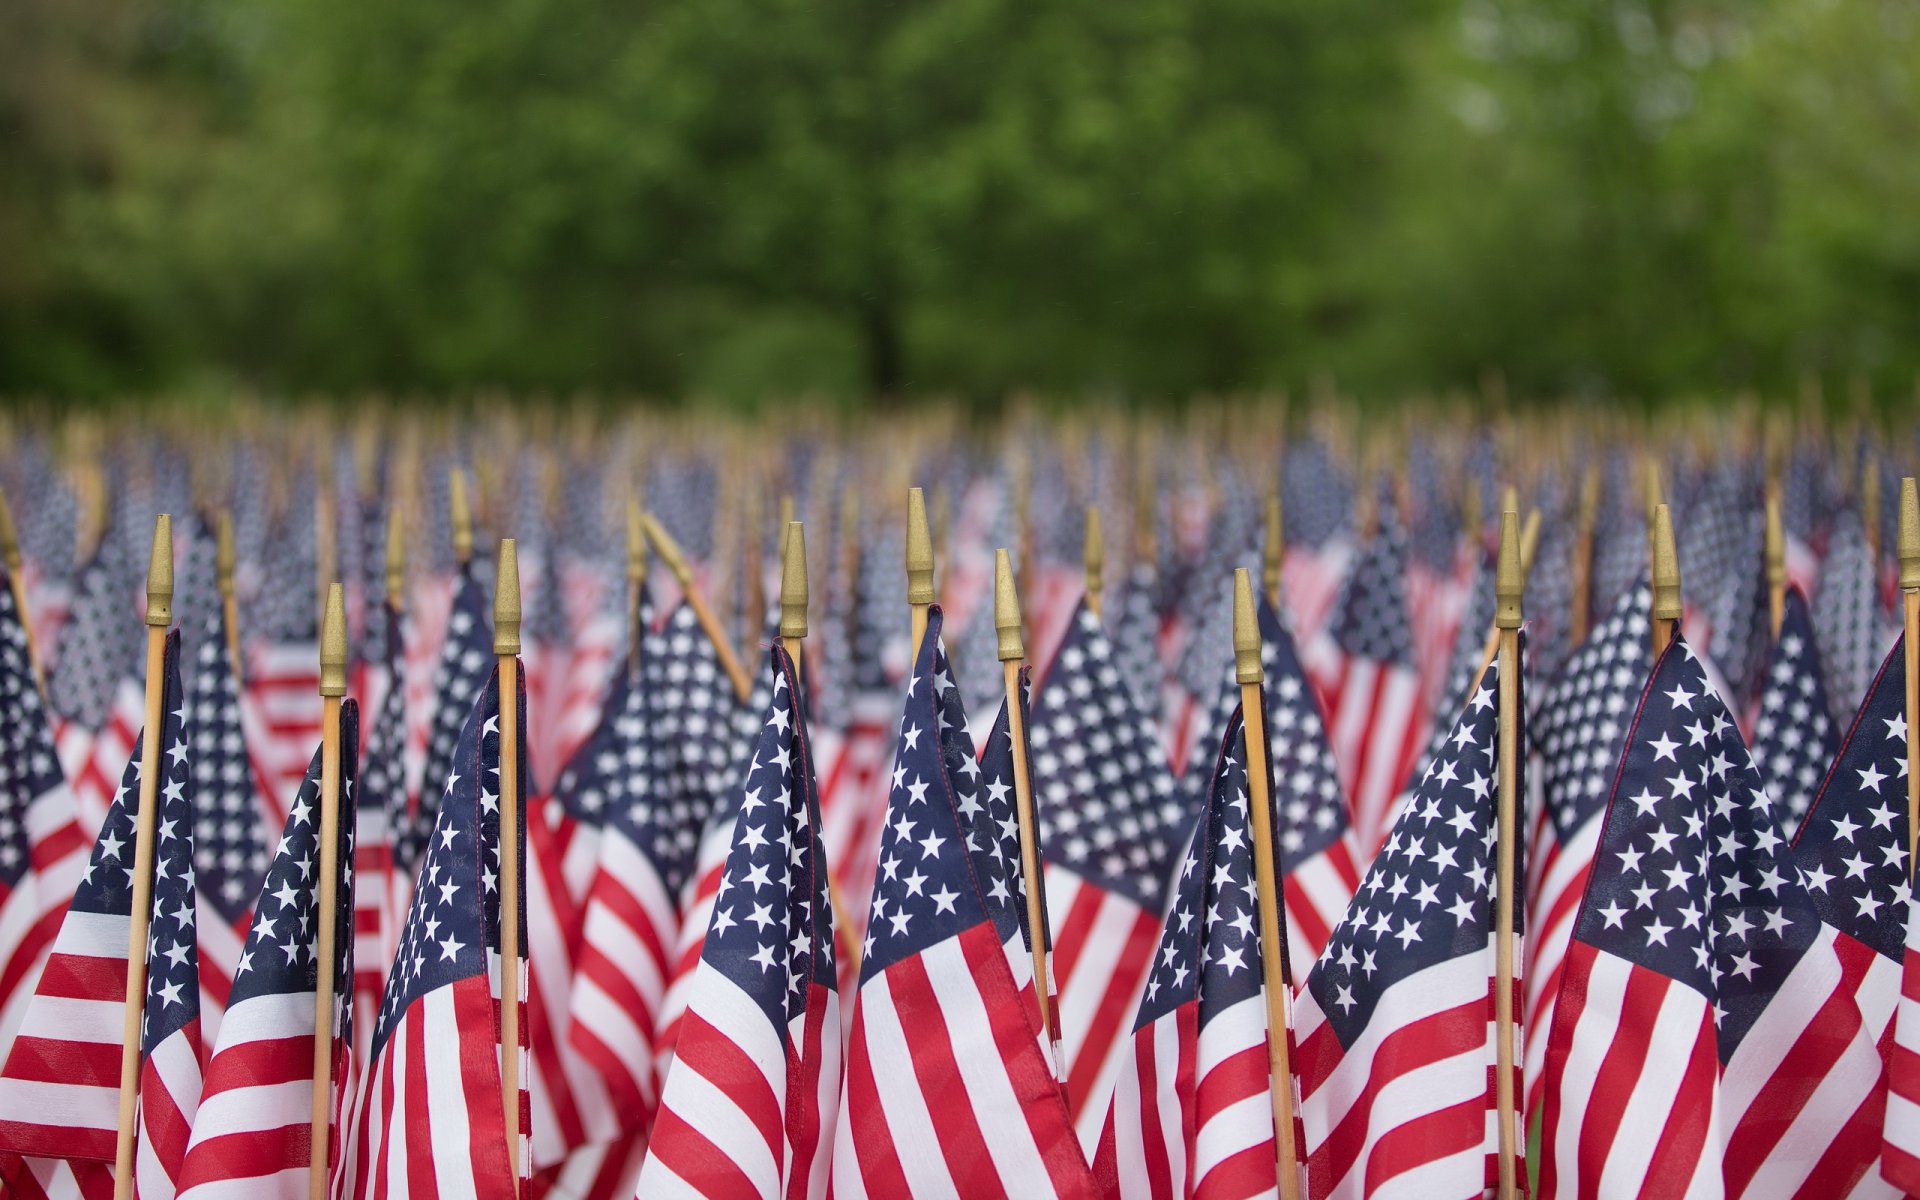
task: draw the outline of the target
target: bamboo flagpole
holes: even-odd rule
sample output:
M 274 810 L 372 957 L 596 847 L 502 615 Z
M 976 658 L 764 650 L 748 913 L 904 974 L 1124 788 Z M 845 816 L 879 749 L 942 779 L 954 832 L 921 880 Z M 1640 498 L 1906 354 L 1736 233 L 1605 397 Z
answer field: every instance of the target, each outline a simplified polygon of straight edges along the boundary
M 916 663 L 927 628 L 930 608 L 935 599 L 934 561 L 923 488 L 911 487 L 908 494 L 908 516 L 905 540 L 905 567 L 907 579 L 907 597 L 911 610 L 911 661 Z
M 1652 528 L 1652 649 L 1655 660 L 1663 653 L 1671 642 L 1683 613 L 1680 570 L 1669 506 L 1661 502 L 1654 508 Z
M 157 820 L 166 643 L 173 616 L 173 553 L 170 515 L 162 513 L 156 519 L 147 578 L 145 711 L 139 772 L 140 788 L 132 878 L 114 1185 L 115 1200 L 132 1200 L 137 1124 L 143 1006 L 147 983 L 147 947 L 152 901 L 153 867 Z
M 642 520 L 646 539 L 656 550 L 682 589 L 685 600 L 712 644 L 723 670 L 728 676 L 740 701 L 745 702 L 751 694 L 751 679 L 737 656 L 723 627 L 695 582 L 691 568 L 680 546 L 651 513 L 643 513 Z
M 1777 637 L 1784 619 L 1785 594 L 1787 581 L 1786 551 L 1780 500 L 1777 488 L 1769 486 L 1765 510 L 1764 545 L 1765 570 L 1768 593 L 1769 629 L 1772 635 Z
M 1519 766 L 1519 699 L 1520 687 L 1519 636 L 1525 580 L 1516 512 L 1510 509 L 1502 512 L 1496 572 L 1496 628 L 1499 636 L 1498 715 L 1499 788 L 1497 802 L 1495 936 L 1496 1103 L 1498 1122 L 1498 1193 L 1501 1200 L 1513 1200 L 1519 1190 L 1518 1124 L 1514 1074 L 1516 1033 L 1514 908 Z
M 1083 546 L 1083 563 L 1084 585 L 1088 609 L 1096 618 L 1103 616 L 1104 566 L 1104 546 L 1100 510 L 1097 505 L 1089 505 L 1086 512 Z
M 235 585 L 236 557 L 233 538 L 231 513 L 223 508 L 216 518 L 216 579 L 228 644 L 230 665 L 236 681 L 244 687 L 243 657 L 238 622 L 237 590 Z
M 1520 586 L 1523 591 L 1530 575 L 1538 545 L 1542 520 L 1540 510 L 1536 508 L 1530 511 L 1519 536 L 1519 556 Z M 1473 684 L 1462 703 L 1470 703 L 1487 671 L 1495 662 L 1499 651 L 1501 630 L 1498 619 L 1498 599 L 1499 593 L 1498 562 L 1496 558 L 1496 608 L 1495 621 L 1489 626 L 1483 646 L 1480 664 L 1475 674 Z
M 321 776 L 319 801 L 318 906 L 315 955 L 316 984 L 309 1184 L 309 1200 L 326 1200 L 329 1190 L 329 1146 L 332 1117 L 335 960 L 339 933 L 337 926 L 341 807 L 341 708 L 346 689 L 348 654 L 343 588 L 336 581 L 328 587 L 321 632 L 319 689 L 323 707 Z
M 1053 1015 L 1052 977 L 1049 954 L 1042 868 L 1027 751 L 1022 682 L 1025 654 L 1020 606 L 1012 566 L 1007 550 L 999 547 L 995 554 L 994 622 L 998 638 L 998 655 L 1003 667 L 1004 694 L 1011 745 L 1015 806 L 1019 839 L 1029 945 L 1033 963 L 1034 988 L 1042 1027 L 1046 1032 L 1057 1078 L 1064 1080 L 1064 1064 Z
M 509 1167 L 517 1195 L 522 1163 L 520 1124 L 520 1002 L 521 998 L 520 927 L 520 797 L 518 676 L 522 613 L 516 541 L 508 537 L 499 544 L 494 610 L 494 648 L 498 663 L 499 691 L 498 721 L 500 777 L 499 781 L 500 1015 L 500 1069 Z
M 1263 552 L 1262 590 L 1269 604 L 1279 611 L 1280 603 L 1280 590 L 1285 547 L 1284 526 L 1280 491 L 1277 486 L 1269 494 L 1266 507 Z
M 1233 637 L 1243 719 L 1255 871 L 1267 1016 L 1271 1101 L 1274 1115 L 1280 1200 L 1299 1200 L 1300 1186 L 1294 1131 L 1293 1083 L 1289 1056 L 1285 954 L 1279 914 L 1279 883 L 1274 855 L 1269 768 L 1264 705 L 1264 671 L 1251 574 L 1245 567 L 1235 571 Z
M 454 466 L 449 473 L 449 511 L 451 530 L 457 562 L 464 571 L 473 558 L 474 537 L 473 519 L 464 470 Z
M 1910 881 L 1914 870 L 1916 839 L 1920 834 L 1920 500 L 1914 477 L 1908 475 L 1901 482 L 1898 537 L 1899 579 L 1903 604 L 1903 633 L 1905 676 L 1905 711 L 1908 769 L 1907 775 L 1909 864 Z
M 405 613 L 407 606 L 405 569 L 406 563 L 406 549 L 403 510 L 397 503 L 389 506 L 384 566 L 385 572 L 385 597 L 396 613 Z M 390 631 L 389 636 L 399 637 L 398 630 Z
M 37 680 L 41 680 L 41 669 L 27 603 L 27 594 L 23 571 L 24 565 L 14 518 L 4 490 L 0 490 L 0 561 L 4 564 L 22 628 L 26 635 L 26 647 L 29 664 Z

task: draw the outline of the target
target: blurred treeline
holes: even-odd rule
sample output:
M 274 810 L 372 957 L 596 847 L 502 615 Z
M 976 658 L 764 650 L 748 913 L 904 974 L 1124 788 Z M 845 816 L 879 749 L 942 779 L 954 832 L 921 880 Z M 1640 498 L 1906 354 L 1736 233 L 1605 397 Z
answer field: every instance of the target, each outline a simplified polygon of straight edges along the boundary
M 1380 396 L 1478 383 L 1496 371 L 1514 394 L 1659 397 L 1743 389 L 1785 393 L 1814 378 L 1908 396 L 1920 360 L 1920 6 L 1909 0 L 646 0 L 10 0 L 0 7 L 0 392 L 81 395 L 203 387 L 282 393 L 503 388 L 744 397 L 777 393 L 996 396 L 1016 387 L 1143 398 L 1328 380 Z

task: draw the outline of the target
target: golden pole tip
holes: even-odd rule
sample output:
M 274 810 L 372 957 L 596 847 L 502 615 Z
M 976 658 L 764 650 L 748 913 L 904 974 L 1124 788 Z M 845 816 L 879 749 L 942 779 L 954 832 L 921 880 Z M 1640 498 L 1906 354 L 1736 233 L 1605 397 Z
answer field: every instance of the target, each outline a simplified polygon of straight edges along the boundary
M 690 587 L 692 574 L 681 547 L 649 511 L 642 514 L 642 523 L 646 541 L 657 550 L 662 560 L 683 590 Z
M 626 524 L 627 575 L 630 582 L 637 583 L 645 579 L 646 573 L 647 539 L 638 495 L 629 494 L 627 498 Z
M 809 587 L 803 522 L 790 519 L 785 526 L 780 604 L 781 612 L 779 631 L 782 640 L 804 640 L 808 634 Z
M 1496 608 L 1494 623 L 1499 629 L 1518 629 L 1522 623 L 1522 602 L 1525 586 L 1525 577 L 1522 559 L 1520 523 L 1517 511 L 1510 508 L 1501 512 L 1495 588 Z
M 216 577 L 218 591 L 223 598 L 233 596 L 235 583 L 236 556 L 230 510 L 222 508 L 216 517 Z
M 404 591 L 405 561 L 405 540 L 403 510 L 396 504 L 390 504 L 388 514 L 386 550 L 385 555 L 385 584 L 388 601 L 397 605 L 401 604 Z
M 522 612 L 516 540 L 504 537 L 499 544 L 494 609 L 494 651 L 497 656 L 518 655 L 521 649 L 520 631 Z
M 1652 555 L 1653 618 L 1677 620 L 1682 618 L 1681 575 L 1669 505 L 1662 503 L 1655 506 Z
M 1777 494 L 1769 494 L 1766 500 L 1765 518 L 1764 550 L 1766 579 L 1770 586 L 1778 587 L 1786 582 L 1786 551 L 1780 500 Z
M 907 579 L 907 600 L 912 605 L 929 605 L 935 600 L 933 551 L 923 488 L 911 487 L 908 496 L 908 517 L 905 546 L 905 563 Z
M 1104 589 L 1104 542 L 1099 506 L 1091 505 L 1087 508 L 1083 545 L 1083 570 L 1085 578 L 1084 588 L 1090 594 L 1097 595 Z
M 157 516 L 151 551 L 147 583 L 147 604 L 145 623 L 150 626 L 166 627 L 172 624 L 174 583 L 173 550 L 170 514 L 162 513 Z
M 449 472 L 449 508 L 455 552 L 460 563 L 470 562 L 473 552 L 473 525 L 471 508 L 467 490 L 465 474 L 461 468 L 455 467 Z
M 1903 590 L 1920 588 L 1920 496 L 1916 492 L 1916 482 L 1913 476 L 1902 478 L 1899 510 L 1898 551 L 1900 566 L 1900 585 Z
M 10 574 L 19 575 L 22 560 L 17 531 L 10 505 L 7 500 L 4 491 L 0 489 L 0 559 Z
M 1233 636 L 1237 682 L 1243 684 L 1264 682 L 1264 670 L 1261 658 L 1261 642 L 1255 605 L 1251 573 L 1247 568 L 1236 568 L 1234 585 Z
M 999 548 L 995 554 L 995 594 L 994 617 L 998 640 L 998 656 L 1001 661 L 1019 660 L 1026 657 L 1021 629 L 1021 611 L 1010 558 L 1007 549 Z
M 332 582 L 328 588 L 322 625 L 320 651 L 320 676 L 319 691 L 322 696 L 344 696 L 347 688 L 348 647 L 343 588 L 339 582 Z
M 1539 542 L 1542 526 L 1542 512 L 1538 507 L 1531 509 L 1521 529 L 1520 538 L 1520 562 L 1523 587 L 1531 572 Z
M 1518 503 L 1518 491 L 1516 485 L 1509 483 L 1502 490 L 1501 501 L 1502 507 L 1502 520 L 1507 512 L 1519 512 Z

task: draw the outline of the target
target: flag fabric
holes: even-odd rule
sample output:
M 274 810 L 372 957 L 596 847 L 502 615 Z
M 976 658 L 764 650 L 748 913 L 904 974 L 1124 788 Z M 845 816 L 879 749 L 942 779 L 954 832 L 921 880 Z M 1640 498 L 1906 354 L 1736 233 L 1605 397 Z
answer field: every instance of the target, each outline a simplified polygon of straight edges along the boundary
M 181 1200 L 297 1200 L 309 1194 L 316 1010 L 320 964 L 317 940 L 321 899 L 321 750 L 315 751 L 300 789 L 295 793 L 277 848 L 262 881 L 247 938 L 237 962 L 226 1011 L 208 1068 L 179 1183 Z M 354 942 L 352 937 L 354 824 L 352 820 L 360 732 L 357 703 L 347 699 L 341 707 L 340 792 L 335 958 L 325 966 L 334 980 L 332 1075 L 336 1129 L 342 1097 L 353 1095 L 350 1060 Z M 339 1162 L 340 1138 L 329 1135 L 329 1162 Z
M 1273 1195 L 1278 1184 L 1268 1045 L 1269 1029 L 1264 987 L 1242 713 L 1236 709 L 1227 721 L 1206 796 L 1174 888 L 1173 903 L 1120 1067 L 1093 1166 L 1104 1194 L 1126 1200 L 1186 1197 L 1227 1198 Z
M 644 1197 L 824 1198 L 841 1081 L 840 1034 L 832 912 L 810 745 L 793 662 L 783 647 L 772 650 L 773 693 L 745 780 L 752 788 L 740 811 L 699 966 L 692 977 L 687 1005 L 638 1188 Z
M 1836 1171 L 1826 1143 L 1861 1102 L 1858 1068 L 1875 1058 L 1841 985 L 1844 963 L 1797 878 L 1766 793 L 1735 726 L 1690 646 L 1678 637 L 1659 659 L 1642 695 L 1617 776 L 1564 968 L 1548 1044 L 1542 1106 L 1541 1194 L 1550 1197 L 1636 1194 L 1785 1196 L 1859 1179 L 1862 1170 Z
M 1356 841 L 1363 853 L 1370 856 L 1384 838 L 1394 801 L 1419 752 L 1426 718 L 1413 657 L 1407 602 L 1404 540 L 1390 503 L 1383 503 L 1379 527 L 1357 558 L 1332 613 L 1328 629 L 1308 646 L 1305 664 L 1324 699 L 1332 748 L 1350 804 Z
M 1488 669 L 1439 756 L 1430 762 L 1348 912 L 1308 974 L 1292 1015 L 1309 1195 L 1316 1198 L 1373 1196 L 1478 1197 L 1498 1182 L 1496 955 L 1499 668 Z M 1515 845 L 1515 968 L 1525 918 L 1518 892 L 1520 846 Z M 1520 979 L 1512 980 L 1514 1019 L 1520 1018 Z M 1525 1144 L 1517 1113 L 1511 1133 L 1516 1147 Z M 1512 1041 L 1517 1075 L 1518 1029 Z
M 1798 829 L 1838 747 L 1839 735 L 1833 720 L 1808 603 L 1798 587 L 1787 588 L 1781 626 L 1771 645 L 1758 708 L 1753 723 L 1752 756 L 1778 811 L 1780 823 L 1789 834 Z
M 378 671 L 378 708 L 366 741 L 364 768 L 356 764 L 358 776 L 351 813 L 354 830 L 353 980 L 355 1060 L 366 1062 L 376 1016 L 384 997 L 387 969 L 397 948 L 401 893 L 394 869 L 392 837 L 395 819 L 406 815 L 409 805 L 405 768 L 408 737 L 405 666 L 407 624 L 404 614 L 390 600 L 384 605 L 382 661 Z
M 240 692 L 233 670 L 222 606 L 212 606 L 186 690 L 187 722 L 192 744 L 191 766 L 196 817 L 193 853 L 202 920 L 199 931 L 203 1031 L 209 1043 L 217 1042 L 222 1011 L 252 923 L 255 897 L 267 867 L 268 855 L 259 802 L 265 786 L 251 759 L 241 719 Z
M 140 798 L 140 763 L 137 752 L 123 772 L 120 785 L 0 1076 L 0 1150 L 20 1156 L 110 1163 L 115 1159 L 137 817 Z M 158 782 L 142 1052 L 136 1174 L 141 1195 L 171 1196 L 200 1092 L 199 993 L 192 848 L 193 812 L 179 668 L 179 634 L 168 637 L 162 687 L 164 721 L 159 740 L 164 781 Z
M 520 1108 L 510 1119 L 503 1106 L 500 1055 L 501 909 L 497 878 L 502 834 L 500 816 L 499 678 L 496 672 L 480 688 L 455 746 L 409 909 L 353 1104 L 343 1122 L 337 1194 L 352 1198 L 441 1195 L 506 1200 L 518 1194 L 507 1151 L 508 1137 L 519 1140 L 522 1172 L 528 1162 L 524 1048 Z M 526 997 L 524 961 L 504 966 L 522 976 L 519 995 Z M 524 837 L 524 805 L 521 828 L 507 835 Z M 516 786 L 524 788 L 524 760 Z M 524 717 L 524 692 L 517 699 Z
M 1835 520 L 1815 597 L 1814 614 L 1820 656 L 1826 673 L 1834 720 L 1843 722 L 1864 695 L 1880 659 L 1896 633 L 1881 604 L 1878 573 L 1861 512 L 1847 508 Z
M 953 1194 L 1090 1195 L 1094 1186 L 1045 1048 L 1046 1033 L 1021 997 L 967 845 L 967 825 L 958 808 L 964 794 L 943 751 L 941 697 L 935 662 L 942 617 L 935 605 L 909 681 L 849 1038 L 833 1165 L 834 1194 L 841 1197 Z
M 27 632 L 4 570 L 0 570 L 0 711 L 7 713 L 11 736 L 0 738 L 0 1059 L 2 1063 L 60 929 L 68 904 L 86 869 L 91 840 L 81 829 L 57 756 L 48 714 L 30 663 Z
M 1066 1060 L 1068 1097 L 1084 1143 L 1091 1145 L 1098 1134 L 1136 1006 L 1151 967 L 1169 884 L 1192 814 L 1168 767 L 1155 725 L 1133 690 L 1143 678 L 1129 675 L 1101 620 L 1082 604 L 1045 678 L 1030 727 L 1032 786 L 1044 812 L 1045 877 L 1053 932 L 1053 964 L 1060 993 L 1058 1017 Z
M 139 675 L 141 656 L 138 628 L 133 622 L 128 569 L 117 538 L 108 535 L 79 574 L 71 615 L 62 627 L 47 680 L 48 703 L 57 715 L 54 732 L 63 770 L 70 784 L 82 830 L 91 837 L 101 826 L 144 717 L 144 691 Z

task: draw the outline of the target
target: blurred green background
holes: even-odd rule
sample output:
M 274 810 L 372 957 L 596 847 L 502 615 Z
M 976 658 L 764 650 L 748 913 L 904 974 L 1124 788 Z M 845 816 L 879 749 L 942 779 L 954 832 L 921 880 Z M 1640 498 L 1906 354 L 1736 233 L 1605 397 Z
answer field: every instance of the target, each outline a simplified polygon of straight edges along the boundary
M 775 394 L 996 396 L 1021 388 L 1148 399 L 1212 390 L 1338 384 L 1382 396 L 1501 380 L 1515 395 L 1666 396 L 1801 389 L 1809 379 L 1911 396 L 1920 341 L 1920 4 L 1866 0 L 1746 0 L 1734 4 L 1575 0 L 445 0 L 11 0 L 0 8 L 0 393 L 80 396 L 201 387 L 271 392 L 538 390 L 755 397 Z

